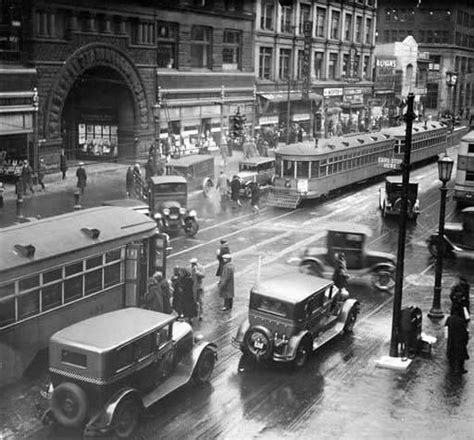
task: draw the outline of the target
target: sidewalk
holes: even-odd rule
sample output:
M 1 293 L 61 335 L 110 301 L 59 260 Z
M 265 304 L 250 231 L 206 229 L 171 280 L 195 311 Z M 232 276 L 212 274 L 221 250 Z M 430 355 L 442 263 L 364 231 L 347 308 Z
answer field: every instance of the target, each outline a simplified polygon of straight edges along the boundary
M 45 175 L 43 181 L 46 187 L 46 191 L 42 191 L 40 186 L 36 184 L 34 197 L 57 192 L 76 188 L 77 180 L 75 174 L 80 161 L 70 161 L 65 181 L 62 178 L 62 173 L 57 171 Z M 88 178 L 94 178 L 94 180 L 102 181 L 101 177 L 105 174 L 123 175 L 123 184 L 125 189 L 125 177 L 128 166 L 135 163 L 139 163 L 144 174 L 145 160 L 129 162 L 84 162 L 84 167 L 86 170 Z M 226 171 L 229 178 L 238 171 L 238 164 L 244 154 L 240 151 L 234 151 L 232 156 L 228 157 Z M 4 199 L 5 201 L 17 199 L 14 183 L 5 183 Z M 214 155 L 214 166 L 215 178 L 222 168 L 222 158 L 218 155 Z

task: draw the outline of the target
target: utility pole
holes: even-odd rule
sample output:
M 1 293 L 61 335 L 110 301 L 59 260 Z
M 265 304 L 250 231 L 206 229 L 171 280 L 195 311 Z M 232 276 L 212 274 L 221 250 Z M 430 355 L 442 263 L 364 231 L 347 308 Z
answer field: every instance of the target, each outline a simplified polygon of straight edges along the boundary
M 405 116 L 406 128 L 404 159 L 401 165 L 402 169 L 402 188 L 401 207 L 399 228 L 396 275 L 393 306 L 392 325 L 390 348 L 390 357 L 398 357 L 398 348 L 403 287 L 404 273 L 404 262 L 406 238 L 407 220 L 408 216 L 407 213 L 409 189 L 410 167 L 410 161 L 413 121 L 416 116 L 414 113 L 414 97 L 413 93 L 409 93 L 407 101 L 407 111 Z

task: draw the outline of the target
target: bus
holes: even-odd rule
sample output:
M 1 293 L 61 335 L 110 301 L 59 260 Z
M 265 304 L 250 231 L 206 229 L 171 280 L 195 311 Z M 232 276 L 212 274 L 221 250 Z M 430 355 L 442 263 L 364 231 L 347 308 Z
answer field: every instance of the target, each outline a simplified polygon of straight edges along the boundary
M 0 233 L 0 386 L 19 379 L 41 350 L 47 348 L 50 336 L 60 329 L 89 317 L 125 307 L 141 305 L 149 277 L 158 269 L 165 273 L 168 237 L 158 232 L 155 221 L 151 218 L 127 208 L 110 206 L 102 206 L 3 228 Z
M 471 131 L 461 139 L 458 149 L 456 177 L 455 176 L 454 199 L 459 207 L 462 207 L 468 205 L 474 205 L 474 131 Z

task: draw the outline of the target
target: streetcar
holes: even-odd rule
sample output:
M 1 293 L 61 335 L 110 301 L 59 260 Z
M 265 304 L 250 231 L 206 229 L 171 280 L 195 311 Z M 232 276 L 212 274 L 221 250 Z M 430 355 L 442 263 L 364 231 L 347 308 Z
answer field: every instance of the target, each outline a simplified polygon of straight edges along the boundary
M 377 132 L 354 134 L 326 139 L 320 139 L 316 142 L 307 141 L 279 147 L 275 153 L 276 169 L 274 184 L 271 188 L 267 202 L 271 206 L 294 209 L 303 200 L 324 197 L 337 189 L 349 186 L 389 172 L 391 170 L 382 166 L 381 162 L 399 161 L 403 159 L 405 144 L 405 126 L 388 128 Z M 414 124 L 412 132 L 411 159 L 412 164 L 435 157 L 447 148 L 447 129 L 444 124 L 437 122 L 430 122 L 426 124 Z
M 471 131 L 461 139 L 458 149 L 457 166 L 454 191 L 454 199 L 459 207 L 462 207 L 466 205 L 474 205 L 474 131 Z
M 168 237 L 158 232 L 156 222 L 151 218 L 125 207 L 102 206 L 12 226 L 0 229 L 0 349 L 0 386 L 19 379 L 41 350 L 47 348 L 51 335 L 67 326 L 92 316 L 131 306 L 140 306 L 146 289 L 147 279 L 157 270 L 165 271 Z

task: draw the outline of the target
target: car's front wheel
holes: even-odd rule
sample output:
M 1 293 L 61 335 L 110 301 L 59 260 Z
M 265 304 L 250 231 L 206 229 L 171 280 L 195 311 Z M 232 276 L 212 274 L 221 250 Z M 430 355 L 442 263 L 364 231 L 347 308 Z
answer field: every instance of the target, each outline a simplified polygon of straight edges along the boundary
M 129 397 L 120 402 L 113 416 L 112 427 L 114 433 L 117 438 L 129 438 L 138 425 L 139 417 L 139 412 L 140 410 L 136 400 Z
M 211 348 L 207 347 L 202 351 L 193 374 L 193 378 L 195 382 L 201 384 L 209 382 L 211 376 L 214 368 L 216 358 L 214 352 Z
M 187 236 L 191 237 L 195 236 L 199 229 L 199 226 L 197 221 L 193 218 L 187 218 L 185 221 L 185 227 L 184 225 L 185 232 Z
M 373 284 L 376 289 L 384 291 L 391 289 L 395 284 L 394 271 L 385 268 L 376 270 L 373 274 Z
M 358 313 L 358 308 L 355 304 L 350 310 L 346 318 L 343 331 L 345 332 L 343 333 L 352 333 L 357 319 Z

